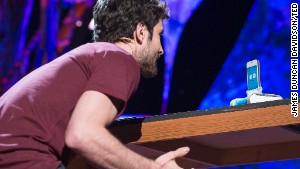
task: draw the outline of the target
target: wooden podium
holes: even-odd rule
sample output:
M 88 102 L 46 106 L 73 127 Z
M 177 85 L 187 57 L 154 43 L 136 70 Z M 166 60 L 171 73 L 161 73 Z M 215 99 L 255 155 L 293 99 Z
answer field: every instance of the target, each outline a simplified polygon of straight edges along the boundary
M 178 164 L 184 168 L 206 168 L 222 166 L 235 165 L 300 158 L 300 117 L 294 117 L 291 113 L 290 99 L 283 100 L 252 104 L 241 106 L 185 112 L 173 114 L 149 117 L 140 119 L 125 119 L 114 122 L 110 129 L 110 131 L 130 148 L 140 154 L 153 159 L 164 153 L 178 148 L 182 146 L 189 146 L 191 149 L 190 153 L 183 158 L 178 159 Z M 82 161 L 76 159 L 69 165 L 68 169 L 75 168 L 80 169 L 86 168 Z

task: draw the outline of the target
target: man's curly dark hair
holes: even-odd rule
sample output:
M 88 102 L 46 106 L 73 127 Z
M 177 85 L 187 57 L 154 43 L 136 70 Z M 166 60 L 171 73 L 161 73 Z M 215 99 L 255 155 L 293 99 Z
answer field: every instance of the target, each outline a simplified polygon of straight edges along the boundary
M 158 23 L 160 19 L 169 19 L 169 10 L 166 3 L 159 0 L 97 0 L 93 12 L 93 16 L 95 25 L 94 34 L 94 41 L 101 42 L 109 42 L 114 43 L 123 40 L 119 39 L 123 37 L 133 39 L 133 34 L 136 27 L 138 23 L 144 23 L 150 33 L 150 37 L 152 40 L 153 30 L 154 26 Z

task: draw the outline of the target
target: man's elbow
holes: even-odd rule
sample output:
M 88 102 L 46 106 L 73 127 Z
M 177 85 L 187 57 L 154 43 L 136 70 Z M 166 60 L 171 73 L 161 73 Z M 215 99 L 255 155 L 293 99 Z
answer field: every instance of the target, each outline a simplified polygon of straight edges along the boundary
M 66 132 L 65 137 L 65 143 L 67 147 L 76 151 L 84 151 L 87 140 L 88 139 L 87 136 L 85 136 L 84 132 L 77 131 L 71 130 L 70 132 L 70 130 Z

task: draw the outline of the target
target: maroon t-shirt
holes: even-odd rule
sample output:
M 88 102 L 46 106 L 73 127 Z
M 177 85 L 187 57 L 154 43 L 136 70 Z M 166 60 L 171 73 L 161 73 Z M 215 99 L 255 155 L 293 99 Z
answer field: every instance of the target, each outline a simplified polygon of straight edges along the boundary
M 74 108 L 79 98 L 83 92 L 90 90 L 101 92 L 119 99 L 124 102 L 122 112 L 128 100 L 132 94 L 137 88 L 140 76 L 139 66 L 132 56 L 122 49 L 113 44 L 100 42 L 83 45 L 69 52 L 49 63 L 32 72 L 22 79 L 0 98 L 0 168 L 37 169 L 37 168 L 52 169 L 56 169 L 64 158 L 68 158 L 68 151 L 65 147 L 64 137 L 65 131 Z

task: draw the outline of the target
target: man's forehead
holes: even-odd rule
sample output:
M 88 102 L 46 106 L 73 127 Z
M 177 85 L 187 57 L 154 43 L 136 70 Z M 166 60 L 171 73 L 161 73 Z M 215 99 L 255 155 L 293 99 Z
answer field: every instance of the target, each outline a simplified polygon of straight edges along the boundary
M 158 20 L 160 21 L 155 25 L 156 30 L 160 32 L 163 32 L 163 27 L 162 20 Z

